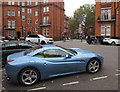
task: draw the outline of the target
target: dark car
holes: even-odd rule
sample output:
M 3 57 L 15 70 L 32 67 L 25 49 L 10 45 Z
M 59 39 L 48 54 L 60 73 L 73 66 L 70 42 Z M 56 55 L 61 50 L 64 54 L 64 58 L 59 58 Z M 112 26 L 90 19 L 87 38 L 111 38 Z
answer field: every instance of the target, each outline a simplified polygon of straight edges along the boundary
M 0 56 L 2 59 L 2 66 L 4 66 L 6 64 L 7 56 L 14 53 L 24 51 L 27 49 L 28 49 L 32 48 L 36 46 L 37 45 L 29 42 L 23 41 L 9 41 L 11 42 L 6 42 L 0 43 L 1 47 L 0 45 L 1 48 L 0 53 L 3 55 Z

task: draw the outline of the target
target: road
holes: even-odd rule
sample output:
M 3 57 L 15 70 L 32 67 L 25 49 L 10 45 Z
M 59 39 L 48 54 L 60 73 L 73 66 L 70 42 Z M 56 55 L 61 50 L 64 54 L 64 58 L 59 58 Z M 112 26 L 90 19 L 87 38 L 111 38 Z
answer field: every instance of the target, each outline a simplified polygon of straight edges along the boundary
M 120 47 L 116 46 L 94 45 L 88 45 L 88 44 L 84 42 L 82 43 L 78 40 L 74 40 L 72 41 L 62 42 L 62 41 L 53 43 L 56 45 L 62 46 L 68 48 L 79 48 L 89 50 L 98 54 L 99 54 L 104 57 L 104 65 L 100 71 L 98 73 L 94 74 L 82 73 L 70 75 L 62 76 L 38 82 L 38 83 L 32 86 L 26 87 L 27 86 L 22 86 L 18 84 L 14 84 L 9 82 L 3 77 L 2 83 L 3 85 L 3 89 L 8 90 L 25 90 L 29 91 L 40 90 L 118 90 L 118 78 L 120 75 L 120 68 L 118 68 L 118 48 Z M 5 71 L 3 70 L 2 70 L 3 72 Z

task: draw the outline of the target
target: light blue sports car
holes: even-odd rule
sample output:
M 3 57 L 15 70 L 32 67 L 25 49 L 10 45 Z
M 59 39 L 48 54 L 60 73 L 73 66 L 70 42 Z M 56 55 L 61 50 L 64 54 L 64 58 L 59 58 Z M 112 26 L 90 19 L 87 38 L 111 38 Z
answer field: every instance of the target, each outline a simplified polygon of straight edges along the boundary
M 103 64 L 103 57 L 100 56 L 92 52 L 85 50 L 80 49 L 78 48 L 74 48 L 66 49 L 62 47 L 53 45 L 41 45 L 25 51 L 23 52 L 16 53 L 8 56 L 7 59 L 8 60 L 7 62 L 5 75 L 7 79 L 13 82 L 17 82 L 21 83 L 25 85 L 32 85 L 36 83 L 37 81 L 42 80 L 43 80 L 54 77 L 64 75 L 76 73 L 83 72 L 95 73 L 99 71 L 99 70 Z

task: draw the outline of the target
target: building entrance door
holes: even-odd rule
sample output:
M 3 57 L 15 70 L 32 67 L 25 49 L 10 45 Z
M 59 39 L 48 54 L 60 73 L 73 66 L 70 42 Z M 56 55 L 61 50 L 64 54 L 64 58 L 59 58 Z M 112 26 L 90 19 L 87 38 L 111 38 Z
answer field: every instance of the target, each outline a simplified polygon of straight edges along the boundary
M 19 40 L 21 36 L 21 32 L 17 32 L 17 37 Z

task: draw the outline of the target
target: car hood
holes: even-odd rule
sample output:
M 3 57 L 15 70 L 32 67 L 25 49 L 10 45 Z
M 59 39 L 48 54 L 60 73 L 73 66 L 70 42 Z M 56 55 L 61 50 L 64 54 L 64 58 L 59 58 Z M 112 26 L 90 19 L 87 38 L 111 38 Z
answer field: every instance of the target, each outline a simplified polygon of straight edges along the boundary
M 7 60 L 13 60 L 22 56 L 24 56 L 24 53 L 25 51 L 21 52 L 20 52 L 12 54 L 7 57 Z
M 94 53 L 94 52 L 86 50 L 85 50 L 78 48 L 69 48 L 75 51 L 80 54 L 83 54 Z

